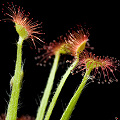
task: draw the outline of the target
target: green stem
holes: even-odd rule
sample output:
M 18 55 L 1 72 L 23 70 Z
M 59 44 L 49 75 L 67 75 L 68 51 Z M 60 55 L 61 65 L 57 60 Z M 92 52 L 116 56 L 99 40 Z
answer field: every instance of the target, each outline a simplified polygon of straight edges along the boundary
M 54 107 L 56 103 L 58 97 L 65 82 L 67 78 L 71 72 L 71 69 L 72 71 L 77 64 L 79 60 L 80 59 L 76 59 L 71 66 L 67 69 L 66 73 L 65 73 L 60 81 L 59 85 L 58 86 L 55 93 L 49 106 L 44 120 L 49 120 L 50 117 L 52 113 Z
M 73 111 L 78 100 L 85 85 L 87 81 L 91 71 L 91 69 L 88 69 L 85 74 L 83 79 L 77 90 L 71 99 L 69 103 L 62 116 L 60 120 L 69 120 L 70 116 L 71 116 L 72 112 Z
M 8 107 L 7 113 L 6 120 L 16 120 L 17 116 L 18 101 L 19 97 L 21 82 L 21 70 L 22 56 L 22 46 L 23 40 L 20 36 L 19 38 L 19 41 L 17 43 L 17 56 L 15 70 L 14 81 L 13 85 L 12 90 L 10 101 Z
M 41 101 L 40 106 L 38 110 L 38 111 L 37 115 L 36 120 L 43 120 L 44 116 L 48 101 L 50 94 L 53 84 L 55 76 L 56 71 L 57 69 L 60 56 L 60 52 L 59 51 L 57 52 L 56 53 L 53 65 L 50 73 L 46 87 Z

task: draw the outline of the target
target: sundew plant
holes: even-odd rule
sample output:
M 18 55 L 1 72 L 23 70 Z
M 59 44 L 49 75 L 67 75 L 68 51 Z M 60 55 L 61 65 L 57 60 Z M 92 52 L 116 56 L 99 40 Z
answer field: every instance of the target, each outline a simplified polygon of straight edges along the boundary
M 108 84 L 119 81 L 116 74 L 119 74 L 119 60 L 113 57 L 103 56 L 98 56 L 91 52 L 93 49 L 97 49 L 93 45 L 92 48 L 89 44 L 89 39 L 90 35 L 89 30 L 83 27 L 79 24 L 67 31 L 65 35 L 62 35 L 55 40 L 54 40 L 49 43 L 43 39 L 46 34 L 42 31 L 42 22 L 36 21 L 32 18 L 30 18 L 30 13 L 25 11 L 22 6 L 14 5 L 12 1 L 11 3 L 7 3 L 7 5 L 3 4 L 2 13 L 4 14 L 4 18 L 1 18 L 0 22 L 8 22 L 13 25 L 19 37 L 16 43 L 17 49 L 16 55 L 16 59 L 14 73 L 10 80 L 10 86 L 11 90 L 10 97 L 7 108 L 6 113 L 1 115 L 0 120 L 49 120 L 52 114 L 60 94 L 67 80 L 71 74 L 74 75 L 78 74 L 80 76 L 84 78 L 80 79 L 79 78 L 80 84 L 76 86 L 75 94 L 71 93 L 71 98 L 67 104 L 66 107 L 61 115 L 60 120 L 68 120 L 73 117 L 71 117 L 73 111 L 77 105 L 79 101 L 80 96 L 83 90 L 89 83 L 97 81 L 98 84 L 103 83 L 101 84 L 108 83 Z M 23 56 L 24 40 L 32 43 L 36 52 L 37 49 L 37 55 L 33 58 L 37 61 L 36 65 L 44 70 L 42 66 L 47 66 L 50 59 L 54 61 L 51 64 L 51 69 L 47 81 L 46 86 L 44 89 L 43 94 L 39 102 L 40 102 L 37 110 L 36 117 L 24 116 L 18 119 L 18 111 L 20 95 L 20 91 L 21 91 L 25 73 L 24 70 L 24 64 L 27 63 L 23 61 L 22 54 Z M 57 83 L 56 88 L 52 93 L 52 89 L 56 79 L 55 78 L 56 74 L 60 62 L 61 63 L 64 62 L 63 67 L 63 69 L 66 69 L 64 74 L 60 77 Z M 60 61 L 62 56 L 65 56 L 64 60 Z M 36 43 L 40 43 L 40 47 L 38 47 Z M 64 64 L 67 64 L 67 68 L 64 68 Z M 35 76 L 34 79 L 38 79 Z M 42 76 L 42 74 L 39 75 Z M 81 109 L 83 108 L 78 108 Z

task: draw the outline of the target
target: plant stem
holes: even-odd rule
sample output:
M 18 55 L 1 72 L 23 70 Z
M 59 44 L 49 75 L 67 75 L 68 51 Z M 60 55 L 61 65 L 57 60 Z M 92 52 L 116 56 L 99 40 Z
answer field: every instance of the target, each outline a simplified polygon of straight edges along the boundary
M 8 107 L 7 113 L 6 120 L 16 120 L 17 116 L 17 112 L 18 102 L 20 90 L 21 84 L 21 70 L 22 56 L 22 46 L 23 40 L 20 36 L 19 38 L 19 41 L 17 43 L 17 54 L 16 63 L 15 70 L 14 81 L 13 85 L 12 90 L 10 101 Z
M 37 115 L 36 120 L 43 120 L 44 116 L 48 101 L 50 94 L 53 84 L 55 76 L 56 71 L 57 69 L 60 56 L 60 52 L 59 51 L 57 52 L 56 53 L 53 65 L 51 70 L 50 73 L 46 87 L 41 101 L 40 106 L 38 110 L 38 111 Z
M 56 103 L 58 97 L 65 82 L 67 78 L 71 72 L 71 69 L 72 71 L 77 64 L 79 60 L 80 59 L 76 59 L 71 66 L 67 69 L 66 73 L 65 73 L 60 81 L 59 85 L 58 86 L 55 93 L 49 106 L 44 120 L 49 120 L 50 117 L 52 113 L 54 107 Z
M 71 116 L 72 112 L 73 111 L 78 100 L 85 85 L 87 81 L 89 76 L 92 69 L 88 69 L 85 74 L 83 79 L 77 90 L 71 99 L 69 103 L 62 116 L 60 120 L 69 120 L 70 116 Z

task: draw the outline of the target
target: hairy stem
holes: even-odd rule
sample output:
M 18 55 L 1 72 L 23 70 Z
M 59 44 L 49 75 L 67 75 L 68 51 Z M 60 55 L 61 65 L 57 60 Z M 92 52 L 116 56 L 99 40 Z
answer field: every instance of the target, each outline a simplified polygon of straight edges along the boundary
M 45 112 L 48 102 L 49 97 L 50 95 L 54 80 L 56 71 L 57 69 L 60 56 L 59 50 L 57 53 L 56 51 L 56 53 L 53 65 L 51 70 L 50 73 L 46 87 L 41 101 L 40 106 L 38 110 L 38 111 L 37 115 L 36 120 L 43 120 Z
M 69 120 L 70 117 L 73 111 L 78 100 L 85 85 L 87 81 L 91 71 L 91 69 L 88 69 L 85 74 L 83 79 L 77 90 L 71 99 L 69 103 L 62 116 L 60 120 Z
M 16 120 L 17 116 L 18 101 L 20 92 L 21 82 L 21 70 L 22 56 L 22 46 L 23 40 L 20 36 L 19 39 L 19 41 L 17 43 L 17 54 L 16 63 L 15 70 L 14 81 L 13 85 L 12 90 L 10 101 L 8 107 L 7 113 L 6 120 Z
M 54 107 L 56 103 L 58 97 L 65 82 L 67 78 L 71 72 L 71 69 L 72 71 L 77 64 L 79 60 L 80 59 L 76 59 L 71 66 L 67 69 L 66 73 L 65 73 L 60 81 L 60 82 L 56 90 L 51 102 L 48 108 L 45 118 L 45 120 L 49 120 L 50 117 L 52 113 Z

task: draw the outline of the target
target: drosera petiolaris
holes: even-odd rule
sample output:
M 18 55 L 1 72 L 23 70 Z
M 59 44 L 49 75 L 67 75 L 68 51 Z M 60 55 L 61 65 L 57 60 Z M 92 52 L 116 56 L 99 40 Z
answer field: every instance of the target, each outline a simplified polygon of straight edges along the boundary
M 49 120 L 56 103 L 58 99 L 58 97 L 64 85 L 66 80 L 70 74 L 75 75 L 80 73 L 83 77 L 82 81 L 75 93 L 71 99 L 61 118 L 61 120 L 68 120 L 70 117 L 81 94 L 81 93 L 89 79 L 93 82 L 97 82 L 98 84 L 102 83 L 103 84 L 107 83 L 109 84 L 114 82 L 114 81 L 118 82 L 118 80 L 116 76 L 116 74 L 119 70 L 118 71 L 119 62 L 118 60 L 112 57 L 105 57 L 97 56 L 93 54 L 87 49 L 85 48 L 90 48 L 90 46 L 87 46 L 88 44 L 89 39 L 88 39 L 90 35 L 88 31 L 84 29 L 81 25 L 77 25 L 77 30 L 76 27 L 75 27 L 67 32 L 64 36 L 60 36 L 58 40 L 52 40 L 54 41 L 47 44 L 41 39 L 41 34 L 45 34 L 42 31 L 42 25 L 41 27 L 42 21 L 41 23 L 37 22 L 39 21 L 33 22 L 33 18 L 30 19 L 30 14 L 29 12 L 26 14 L 25 10 L 21 7 L 13 4 L 13 2 L 9 3 L 8 1 L 7 6 L 7 12 L 5 12 L 5 4 L 3 4 L 2 13 L 4 13 L 5 18 L 1 20 L 0 21 L 10 21 L 15 25 L 13 25 L 15 29 L 19 36 L 19 39 L 17 43 L 17 55 L 16 62 L 15 73 L 11 79 L 10 83 L 12 91 L 10 100 L 7 111 L 7 115 L 2 115 L 1 114 L 0 119 L 5 119 L 5 116 L 7 120 L 26 119 L 34 120 L 36 118 L 33 118 L 29 116 L 22 116 L 21 118 L 17 118 L 18 101 L 20 96 L 20 91 L 23 79 L 24 79 L 24 70 L 22 67 L 22 50 L 24 41 L 28 40 L 32 42 L 36 49 L 37 47 L 35 43 L 36 40 L 40 42 L 41 43 L 45 43 L 41 48 L 38 48 L 38 55 L 37 53 L 35 59 L 40 61 L 37 64 L 37 66 L 45 66 L 48 61 L 48 59 L 50 59 L 54 57 L 54 61 L 48 78 L 48 82 L 46 83 L 46 87 L 43 93 L 43 97 L 40 102 L 40 107 L 38 107 L 36 120 Z M 54 82 L 56 73 L 60 62 L 60 57 L 63 55 L 68 56 L 69 54 L 70 58 L 65 62 L 71 64 L 66 71 L 66 72 L 62 77 L 60 82 L 59 83 L 51 101 L 49 103 L 49 98 L 50 94 L 52 96 L 51 92 Z M 101 78 L 103 79 L 101 82 Z
M 19 39 L 17 43 L 17 52 L 16 63 L 14 77 L 14 81 L 13 78 L 11 82 L 12 88 L 12 90 L 10 99 L 7 111 L 6 120 L 16 120 L 17 116 L 18 102 L 22 81 L 21 79 L 23 78 L 23 69 L 21 73 L 22 65 L 22 49 L 24 40 L 31 39 L 34 45 L 35 45 L 34 39 L 38 39 L 40 42 L 44 42 L 35 34 L 44 34 L 40 32 L 42 31 L 37 29 L 41 28 L 40 27 L 41 23 L 39 24 L 36 22 L 32 22 L 33 18 L 31 19 L 29 19 L 29 17 L 30 13 L 28 11 L 28 14 L 25 14 L 25 10 L 19 6 L 15 5 L 13 5 L 13 2 L 10 3 L 8 2 L 7 1 L 8 7 L 7 6 L 8 12 L 4 13 L 4 8 L 3 10 L 2 8 L 2 14 L 3 12 L 5 17 L 9 17 L 1 20 L 6 21 L 8 20 L 13 22 L 17 33 L 18 33 L 19 37 Z M 4 7 L 5 7 L 4 3 L 3 6 Z

